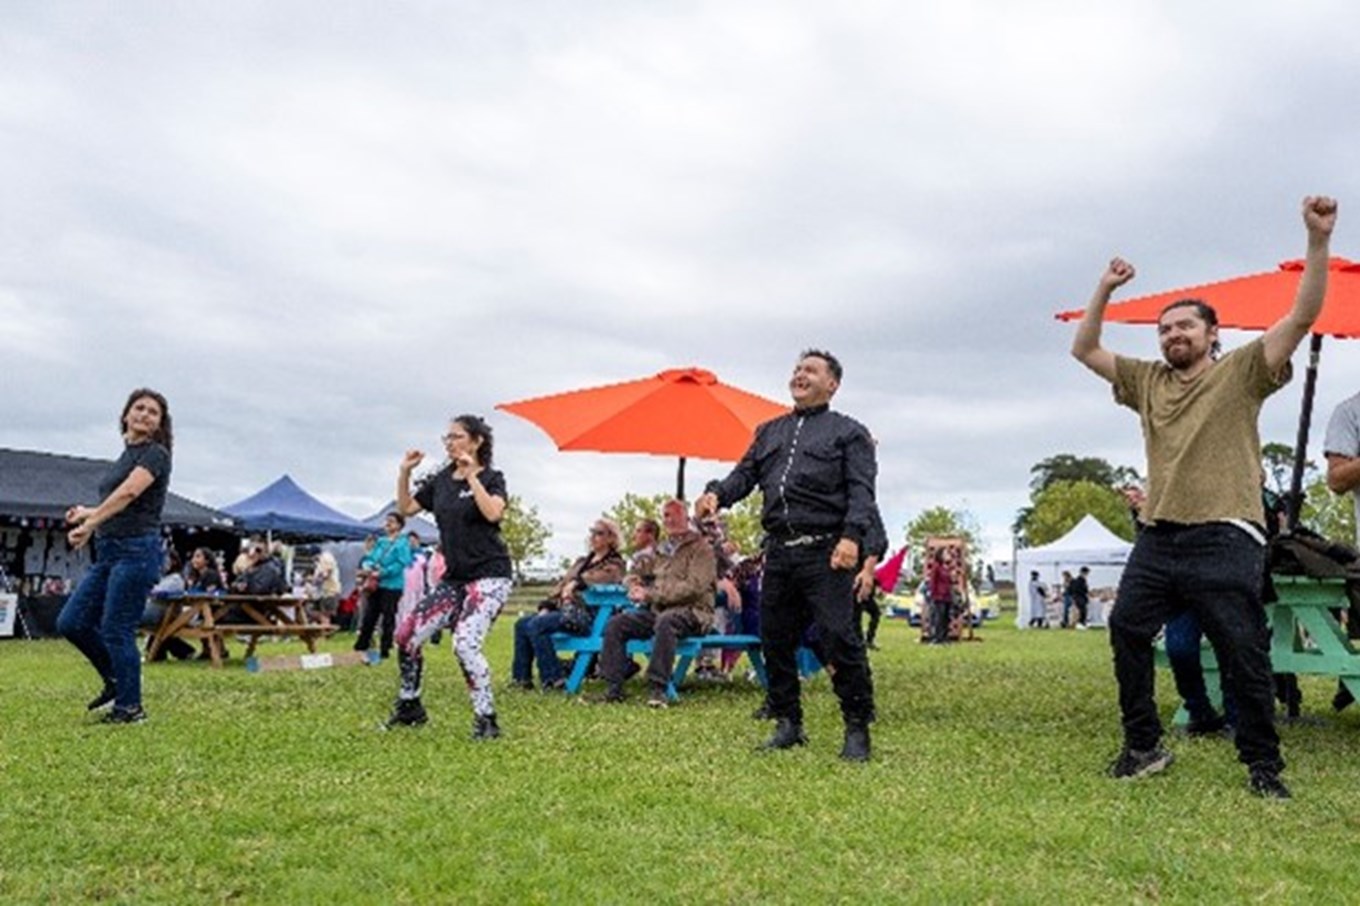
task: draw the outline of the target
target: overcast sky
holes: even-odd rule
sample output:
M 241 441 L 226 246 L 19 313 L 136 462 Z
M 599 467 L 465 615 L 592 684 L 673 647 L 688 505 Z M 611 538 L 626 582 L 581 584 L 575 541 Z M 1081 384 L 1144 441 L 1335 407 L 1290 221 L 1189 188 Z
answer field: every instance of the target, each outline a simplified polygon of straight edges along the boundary
M 863 420 L 880 440 L 880 502 L 892 536 L 927 506 L 965 507 L 978 517 L 995 557 L 1009 554 L 1008 531 L 1035 462 L 1062 451 L 1144 468 L 1137 420 L 1067 355 L 1072 330 L 1052 313 L 1083 304 L 1108 257 L 1121 253 L 1140 268 L 1131 295 L 1265 270 L 1304 251 L 1299 199 L 1320 192 L 1342 200 L 1333 253 L 1360 258 L 1360 118 L 1355 117 L 1360 7 L 1347 2 L 720 2 L 76 3 L 0 3 L 0 446 L 113 458 L 116 415 L 131 387 L 149 384 L 168 395 L 176 424 L 175 490 L 211 505 L 230 504 L 286 473 L 332 506 L 363 516 L 391 498 L 397 461 L 408 446 L 438 454 L 447 417 L 465 411 L 491 416 L 507 484 L 554 527 L 554 554 L 579 551 L 588 521 L 626 492 L 656 493 L 674 486 L 674 460 L 559 452 L 538 428 L 492 409 L 497 403 L 698 364 L 741 387 L 783 401 L 795 354 L 807 345 L 833 349 L 847 369 L 835 406 Z M 1318 418 L 1360 387 L 1360 346 L 1333 341 L 1324 350 Z M 1266 404 L 1262 438 L 1293 443 L 1301 379 Z M 1151 328 L 1109 328 L 1106 345 L 1126 354 L 1156 355 Z M 729 467 L 691 462 L 691 490 Z

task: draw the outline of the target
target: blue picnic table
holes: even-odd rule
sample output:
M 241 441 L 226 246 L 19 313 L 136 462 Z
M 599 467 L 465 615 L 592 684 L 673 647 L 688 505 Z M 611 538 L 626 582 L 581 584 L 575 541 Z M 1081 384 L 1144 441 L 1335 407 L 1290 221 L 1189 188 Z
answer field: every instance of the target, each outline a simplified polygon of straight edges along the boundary
M 628 600 L 626 587 L 620 585 L 595 585 L 587 588 L 583 596 L 587 606 L 595 613 L 590 630 L 586 635 L 553 634 L 552 639 L 556 652 L 573 656 L 574 662 L 564 689 L 571 695 L 579 692 L 593 661 L 602 649 L 605 626 L 612 615 L 619 611 L 636 607 Z M 678 699 L 678 691 L 695 659 L 703 649 L 740 650 L 747 655 L 759 683 L 765 687 L 767 680 L 759 636 L 738 634 L 712 634 L 700 636 L 688 636 L 678 639 L 675 665 L 667 690 L 670 700 Z M 652 640 L 629 640 L 626 650 L 630 656 L 651 656 Z

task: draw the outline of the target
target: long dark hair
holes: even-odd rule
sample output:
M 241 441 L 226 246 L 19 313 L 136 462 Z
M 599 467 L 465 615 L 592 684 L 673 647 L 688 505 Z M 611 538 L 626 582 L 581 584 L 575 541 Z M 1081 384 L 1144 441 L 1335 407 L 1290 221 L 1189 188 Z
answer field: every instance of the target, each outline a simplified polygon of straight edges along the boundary
M 143 387 L 133 390 L 128 397 L 119 418 L 119 426 L 120 434 L 125 434 L 127 430 L 127 417 L 134 404 L 140 399 L 149 398 L 157 402 L 161 410 L 161 421 L 158 430 L 153 434 L 152 439 L 164 447 L 167 451 L 171 451 L 173 446 L 173 431 L 171 415 L 167 400 L 164 395 L 152 389 Z
M 483 467 L 490 467 L 493 457 L 493 432 L 491 426 L 478 415 L 464 414 L 455 417 L 453 421 L 459 424 L 468 434 L 472 439 L 481 441 L 477 452 L 478 464 Z

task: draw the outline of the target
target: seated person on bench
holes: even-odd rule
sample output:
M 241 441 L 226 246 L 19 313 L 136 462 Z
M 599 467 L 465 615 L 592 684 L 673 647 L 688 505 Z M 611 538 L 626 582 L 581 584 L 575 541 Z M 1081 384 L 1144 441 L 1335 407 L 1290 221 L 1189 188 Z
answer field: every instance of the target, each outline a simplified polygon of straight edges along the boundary
M 601 518 L 590 529 L 587 554 L 576 561 L 546 599 L 540 604 L 537 614 L 517 620 L 514 629 L 513 685 L 533 690 L 532 666 L 537 658 L 540 680 L 545 690 L 565 688 L 566 679 L 552 642 L 552 634 L 557 631 L 582 636 L 590 632 L 593 616 L 584 603 L 583 593 L 588 586 L 617 584 L 624 577 L 625 563 L 619 549 L 621 540 L 618 526 L 612 520 Z
M 628 640 L 653 638 L 653 649 L 646 674 L 652 691 L 647 703 L 655 708 L 668 705 L 668 687 L 674 668 L 677 640 L 681 637 L 708 633 L 713 627 L 716 578 L 716 560 L 712 547 L 690 524 L 687 504 L 680 500 L 670 500 L 663 506 L 663 528 L 667 536 L 659 547 L 654 580 L 650 585 L 640 582 L 630 583 L 628 596 L 639 608 L 615 614 L 606 625 L 600 659 L 600 671 L 608 686 L 604 701 L 622 702 L 628 662 L 626 648 Z

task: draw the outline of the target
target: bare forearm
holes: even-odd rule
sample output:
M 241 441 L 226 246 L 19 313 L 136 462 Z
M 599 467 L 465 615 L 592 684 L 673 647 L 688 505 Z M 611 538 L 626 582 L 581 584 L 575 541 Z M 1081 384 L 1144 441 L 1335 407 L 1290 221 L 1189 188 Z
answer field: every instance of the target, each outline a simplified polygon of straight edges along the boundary
M 1073 339 L 1072 355 L 1084 363 L 1090 354 L 1100 350 L 1104 313 L 1112 295 L 1112 288 L 1101 282 L 1097 287 L 1087 305 L 1085 313 L 1079 324 Z
M 469 475 L 467 479 L 469 486 L 472 491 L 474 500 L 483 517 L 493 524 L 501 520 L 505 506 L 505 502 L 501 497 L 490 494 L 483 485 L 476 473 Z
M 1354 491 L 1360 486 L 1360 457 L 1351 458 L 1334 455 L 1329 455 L 1326 479 L 1328 487 L 1333 493 L 1342 494 Z
M 1304 270 L 1290 317 L 1301 337 L 1308 332 L 1319 316 L 1324 303 L 1328 279 L 1329 249 L 1329 236 L 1310 233 Z
M 411 472 L 409 468 L 402 467 L 399 471 L 396 484 L 396 505 L 399 512 L 406 516 L 412 515 L 420 510 L 421 506 L 414 500 L 409 490 L 410 484 Z

